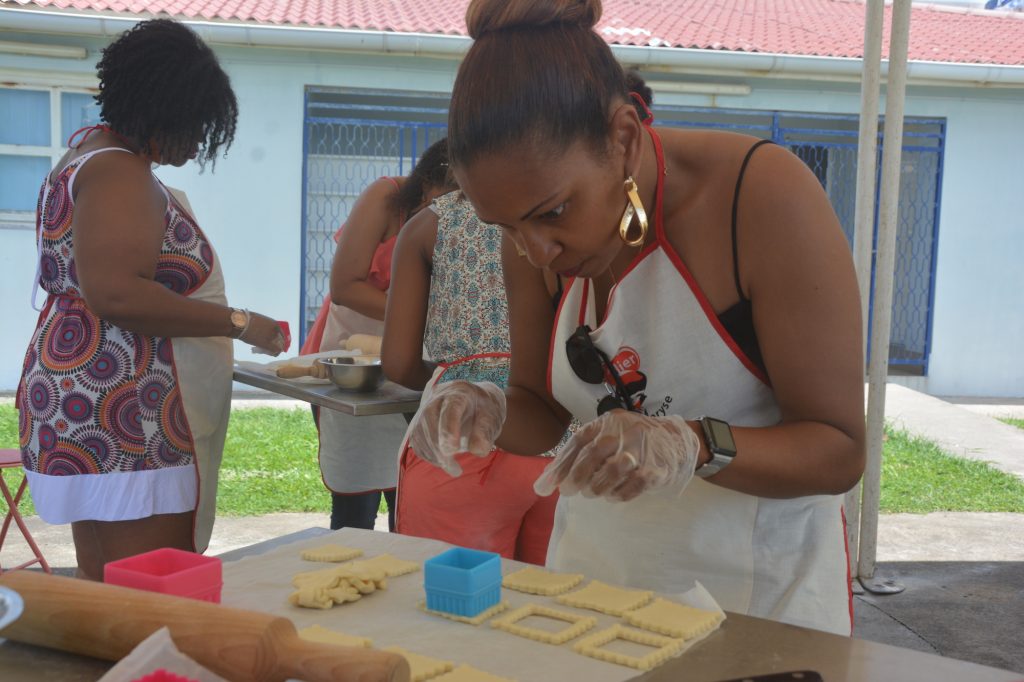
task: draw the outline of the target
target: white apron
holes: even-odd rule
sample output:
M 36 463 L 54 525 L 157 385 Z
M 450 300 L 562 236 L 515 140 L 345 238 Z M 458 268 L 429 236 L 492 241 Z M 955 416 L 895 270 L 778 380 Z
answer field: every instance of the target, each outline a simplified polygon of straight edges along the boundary
M 199 480 L 199 488 L 193 537 L 197 552 L 204 552 L 208 547 L 215 519 L 218 478 L 231 406 L 233 359 L 233 341 L 226 337 L 180 337 L 171 339 L 176 374 L 186 417 L 194 445 L 196 469 Z M 213 264 L 206 280 L 189 298 L 227 306 L 224 279 L 219 259 L 211 244 Z M 167 188 L 186 208 L 187 201 L 181 193 Z
M 353 494 L 393 489 L 397 487 L 398 463 L 395 454 L 403 438 L 407 425 L 401 414 L 356 417 L 321 407 L 319 419 L 319 464 L 325 486 L 334 493 Z M 384 323 L 332 302 L 319 352 L 341 349 L 342 342 L 357 333 L 381 335 Z
M 784 500 L 761 498 L 733 491 L 695 477 L 684 490 L 672 489 L 646 494 L 626 503 L 564 495 L 559 501 L 546 563 L 554 570 L 580 572 L 608 582 L 672 593 L 686 591 L 698 579 L 727 610 L 849 635 L 852 619 L 844 525 L 840 496 L 815 496 Z M 643 410 L 652 416 L 670 414 L 692 419 L 705 415 L 723 419 L 735 426 L 757 427 L 778 424 L 781 414 L 771 390 L 722 327 L 703 293 L 663 235 L 659 204 L 655 223 L 659 239 L 644 251 L 611 294 L 605 321 L 599 327 L 592 288 L 586 279 L 570 281 L 556 318 L 548 378 L 555 398 L 583 423 L 596 419 L 597 402 L 608 393 L 603 386 L 586 384 L 575 375 L 567 360 L 564 343 L 581 323 L 591 326 L 593 342 L 606 353 L 620 372 L 641 371 L 648 377 Z

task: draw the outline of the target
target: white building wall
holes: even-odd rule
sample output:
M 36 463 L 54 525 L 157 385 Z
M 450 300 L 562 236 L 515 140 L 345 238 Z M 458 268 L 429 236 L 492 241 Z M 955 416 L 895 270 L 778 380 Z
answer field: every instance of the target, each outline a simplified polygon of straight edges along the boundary
M 157 170 L 164 182 L 186 191 L 200 222 L 222 259 L 231 303 L 289 321 L 293 330 L 298 330 L 300 307 L 303 96 L 306 85 L 443 92 L 450 90 L 456 67 L 455 61 L 273 49 L 226 47 L 217 50 L 238 94 L 241 113 L 236 141 L 228 156 L 201 176 L 195 168 Z M 948 124 L 942 197 L 932 350 L 928 376 L 917 385 L 936 395 L 1024 396 L 1024 367 L 1019 350 L 1024 333 L 1024 308 L 1019 297 L 1024 288 L 1024 199 L 1020 190 L 1024 152 L 1024 127 L 1019 125 L 1020 100 L 997 90 L 965 89 L 950 92 L 912 88 L 907 101 L 907 115 L 946 118 Z M 28 286 L 34 271 L 32 234 L 26 230 L 0 230 L 0 391 L 13 391 L 18 381 L 21 359 L 36 317 L 27 304 Z M 658 103 L 768 110 L 855 114 L 860 110 L 857 84 L 751 80 L 752 94 L 738 97 L 655 94 Z M 77 37 L 0 33 L 0 40 L 40 40 L 89 46 L 90 54 L 84 62 L 0 55 L 0 69 L 42 69 L 57 73 L 89 73 L 98 56 L 99 41 Z M 249 358 L 248 349 L 237 343 L 238 358 Z

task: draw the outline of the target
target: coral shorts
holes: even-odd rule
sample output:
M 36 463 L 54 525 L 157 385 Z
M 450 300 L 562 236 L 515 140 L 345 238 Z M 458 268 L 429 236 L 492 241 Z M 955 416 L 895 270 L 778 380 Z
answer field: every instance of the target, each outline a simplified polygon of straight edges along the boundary
M 419 458 L 411 448 L 406 448 L 400 461 L 397 503 L 397 533 L 436 539 L 460 546 L 499 553 L 504 557 L 540 565 L 545 562 L 558 494 L 543 498 L 534 492 L 533 485 L 550 459 L 545 457 L 520 456 L 497 449 L 485 458 L 467 454 L 457 457 L 464 473 L 455 479 L 441 469 Z

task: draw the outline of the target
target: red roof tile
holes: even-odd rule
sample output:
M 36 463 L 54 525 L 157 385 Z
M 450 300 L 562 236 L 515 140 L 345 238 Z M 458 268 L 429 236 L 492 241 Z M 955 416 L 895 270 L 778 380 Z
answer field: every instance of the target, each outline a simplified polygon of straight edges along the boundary
M 599 30 L 611 44 L 844 57 L 860 57 L 863 49 L 864 0 L 606 0 Z M 402 32 L 465 35 L 464 12 L 469 0 L 13 0 L 14 5 L 30 4 L 49 8 L 152 15 L 162 14 L 191 19 Z M 912 9 L 910 60 L 1024 65 L 1024 14 L 961 10 L 918 5 Z M 886 31 L 883 50 L 887 48 L 889 8 L 886 8 Z M 0 5 L 11 6 L 12 0 L 0 0 Z

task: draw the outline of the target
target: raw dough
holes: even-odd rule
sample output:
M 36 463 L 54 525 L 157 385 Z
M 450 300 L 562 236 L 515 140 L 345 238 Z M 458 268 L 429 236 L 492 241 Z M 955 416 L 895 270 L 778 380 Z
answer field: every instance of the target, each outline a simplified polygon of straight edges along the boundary
M 332 544 L 331 544 L 305 550 L 301 552 L 301 558 L 306 561 L 323 562 L 344 562 L 363 555 L 363 550 Z
M 342 342 L 342 345 L 345 350 L 358 350 L 365 355 L 380 355 L 382 344 L 382 337 L 365 334 L 354 334 Z
M 509 678 L 500 677 L 480 670 L 467 665 L 461 665 L 452 671 L 444 674 L 434 679 L 434 682 L 516 682 Z
M 475 616 L 471 617 L 460 616 L 455 614 L 427 609 L 424 601 L 418 602 L 418 608 L 432 615 L 437 615 L 448 619 L 473 625 L 479 625 L 493 616 L 507 609 L 509 606 L 508 602 L 503 600 L 497 604 L 481 612 Z
M 657 597 L 652 603 L 644 607 L 624 614 L 623 620 L 632 625 L 667 636 L 686 640 L 695 638 L 713 630 L 724 620 L 725 616 L 721 612 L 699 609 Z
M 298 630 L 299 637 L 305 640 L 342 646 L 361 648 L 368 648 L 372 647 L 372 640 L 368 638 L 350 635 L 325 628 L 319 625 L 313 625 L 308 627 Z
M 593 634 L 577 642 L 573 647 L 576 652 L 596 659 L 642 670 L 650 670 L 676 655 L 686 646 L 684 641 L 634 629 L 619 625 L 615 625 L 609 628 Z M 617 639 L 621 639 L 654 648 L 652 652 L 640 658 L 600 648 Z
M 641 591 L 615 587 L 593 580 L 585 587 L 577 591 L 557 597 L 556 601 L 562 604 L 574 607 L 588 609 L 615 616 L 620 616 L 625 612 L 638 608 L 650 601 L 653 595 L 653 591 Z
M 529 604 L 492 621 L 491 626 L 522 637 L 550 644 L 558 645 L 575 638 L 594 627 L 598 621 L 595 617 L 583 616 L 556 610 L 535 604 Z M 551 632 L 519 625 L 517 622 L 531 616 L 540 616 L 568 622 L 570 626 L 558 632 Z
M 414 653 L 397 646 L 390 646 L 382 650 L 402 655 L 408 661 L 411 671 L 410 682 L 423 682 L 453 669 L 454 665 L 451 661 L 442 660 Z
M 502 585 L 506 588 L 526 593 L 549 596 L 561 594 L 573 588 L 583 580 L 583 574 L 570 574 L 556 573 L 533 567 L 527 567 L 509 574 L 503 578 Z
M 389 554 L 384 554 L 372 558 L 354 562 L 352 566 L 359 569 L 364 569 L 383 570 L 387 577 L 396 577 L 417 571 L 421 568 L 420 564 L 416 562 L 399 559 Z
M 358 600 L 364 595 L 386 587 L 386 573 L 380 568 L 357 566 L 357 562 L 335 567 L 297 574 L 292 579 L 292 584 L 298 589 L 287 598 L 292 605 L 308 608 L 328 609 L 335 605 Z

